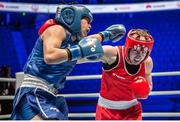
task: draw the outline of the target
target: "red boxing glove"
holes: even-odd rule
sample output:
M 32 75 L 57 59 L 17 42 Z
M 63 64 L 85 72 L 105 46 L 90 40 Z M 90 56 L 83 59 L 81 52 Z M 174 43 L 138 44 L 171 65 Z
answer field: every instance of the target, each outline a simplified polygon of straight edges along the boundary
M 149 84 L 147 80 L 143 77 L 141 76 L 137 76 L 136 78 L 135 76 L 133 83 L 131 84 L 131 88 L 133 92 L 135 98 L 142 99 L 146 99 L 148 97 L 149 91 Z

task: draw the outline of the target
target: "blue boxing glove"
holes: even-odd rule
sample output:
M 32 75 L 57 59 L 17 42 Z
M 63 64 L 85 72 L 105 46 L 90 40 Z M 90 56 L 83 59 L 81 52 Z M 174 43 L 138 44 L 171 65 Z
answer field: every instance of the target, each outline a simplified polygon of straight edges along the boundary
M 106 29 L 106 30 L 99 33 L 103 39 L 103 41 L 113 40 L 111 41 L 116 42 L 122 39 L 124 36 L 126 32 L 126 30 L 124 26 L 125 25 L 119 24 L 114 24 L 116 25 L 112 25 Z
M 80 41 L 78 44 L 79 45 L 74 45 L 67 48 L 66 47 L 68 54 L 68 59 L 72 61 L 77 60 L 83 58 L 93 58 L 94 60 L 99 58 L 103 56 L 104 52 L 103 54 L 103 49 L 101 44 L 100 41 L 96 40 L 98 39 L 92 38 L 93 39 L 87 38 L 85 38 L 81 40 Z

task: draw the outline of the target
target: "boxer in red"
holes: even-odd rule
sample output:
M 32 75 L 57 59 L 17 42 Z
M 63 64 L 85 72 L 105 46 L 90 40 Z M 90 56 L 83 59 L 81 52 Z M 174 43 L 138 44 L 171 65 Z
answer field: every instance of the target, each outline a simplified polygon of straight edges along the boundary
M 139 29 L 131 29 L 126 37 L 126 41 L 124 46 L 119 46 L 115 47 L 109 46 L 103 46 L 104 56 L 101 58 L 103 63 L 103 70 L 101 84 L 100 94 L 97 106 L 96 113 L 96 120 L 142 120 L 142 109 L 141 104 L 137 99 L 146 99 L 151 91 L 152 89 L 152 78 L 151 74 L 153 66 L 152 58 L 149 56 L 153 47 L 154 41 L 152 37 L 147 30 Z

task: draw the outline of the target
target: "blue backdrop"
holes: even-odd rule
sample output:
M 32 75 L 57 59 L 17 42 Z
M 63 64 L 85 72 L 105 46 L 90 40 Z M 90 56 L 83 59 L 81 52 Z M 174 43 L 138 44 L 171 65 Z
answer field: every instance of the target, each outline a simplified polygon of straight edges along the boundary
M 180 71 L 180 53 L 179 49 L 180 41 L 180 10 L 171 10 L 167 11 L 141 12 L 136 13 L 100 14 L 94 14 L 94 20 L 92 24 L 92 29 L 91 34 L 99 32 L 105 29 L 110 25 L 119 23 L 124 24 L 127 29 L 127 31 L 133 28 L 141 28 L 148 29 L 153 36 L 155 41 L 155 45 L 151 54 L 154 64 L 153 72 Z M 24 16 L 20 13 L 0 13 L 0 23 L 1 21 L 0 30 L 0 66 L 4 64 L 12 68 L 12 77 L 14 77 L 15 72 L 23 71 L 22 70 L 26 60 L 32 49 L 38 35 L 37 34 L 38 29 L 47 18 L 53 18 L 54 14 L 32 14 L 26 13 Z M 180 102 L 179 95 L 175 96 L 170 96 L 152 96 L 147 100 L 142 102 L 144 111 L 152 112 L 163 111 L 161 112 L 174 111 L 180 111 Z M 61 93 L 82 93 L 99 92 L 100 84 L 100 80 L 96 79 L 98 80 L 70 81 L 66 83 L 65 88 Z M 167 76 L 165 77 L 153 77 L 154 91 L 169 90 L 180 90 L 180 76 Z M 102 70 L 102 63 L 84 63 L 76 66 L 71 75 L 84 75 L 101 74 Z M 103 44 L 118 45 L 123 45 L 125 41 L 124 37 L 121 42 L 114 43 L 108 42 Z M 88 109 L 90 111 L 95 111 L 95 106 L 93 106 Z M 76 102 L 74 104 L 68 103 L 72 105 L 70 111 L 77 109 L 73 106 Z M 177 118 L 159 118 L 162 119 L 179 119 Z M 95 98 L 91 101 L 96 101 L 97 99 Z M 87 102 L 86 101 L 87 105 L 92 104 Z M 79 109 L 82 113 L 83 109 Z M 152 119 L 151 117 L 146 119 Z

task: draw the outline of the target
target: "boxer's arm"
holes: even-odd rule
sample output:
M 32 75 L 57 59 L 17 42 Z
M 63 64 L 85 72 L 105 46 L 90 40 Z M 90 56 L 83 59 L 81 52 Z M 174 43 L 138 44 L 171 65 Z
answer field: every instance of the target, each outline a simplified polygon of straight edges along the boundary
M 149 56 L 145 62 L 145 65 L 146 69 L 145 67 L 146 71 L 146 77 L 144 77 L 148 80 L 149 84 L 149 92 L 151 92 L 153 87 L 152 80 L 152 72 L 153 66 L 153 62 L 150 56 Z
M 94 60 L 98 59 L 103 56 L 104 53 L 103 50 L 101 43 L 98 41 L 100 40 L 98 40 L 94 38 L 94 39 L 85 38 L 81 40 L 80 40 L 78 44 L 76 45 L 70 46 L 66 48 L 68 53 L 68 60 L 75 61 L 73 60 L 78 60 L 82 58 L 86 58 L 89 59 Z
M 100 32 L 100 33 L 88 36 L 88 38 L 95 38 L 102 42 L 108 41 L 110 40 L 114 42 L 120 41 L 124 36 L 126 32 L 126 27 L 125 29 L 124 25 L 120 24 L 114 24 L 116 25 L 112 25 L 109 27 L 104 31 Z
M 95 62 L 101 62 L 109 64 L 109 65 L 115 62 L 117 57 L 118 52 L 117 48 L 112 46 L 106 45 L 104 46 L 103 47 L 104 54 L 100 59 L 94 60 L 89 60 L 85 58 L 78 60 L 79 65 L 80 63 Z
M 92 34 L 94 35 L 90 35 L 87 37 L 85 38 L 95 38 L 101 42 L 103 41 L 103 39 L 101 35 L 99 34 Z
M 60 47 L 62 43 L 65 38 L 66 35 L 65 30 L 62 26 L 58 25 L 54 25 L 49 27 L 41 34 L 41 37 L 43 41 L 43 45 L 44 61 L 48 64 L 57 64 L 68 60 L 68 55 L 66 50 L 64 49 L 58 48 Z
M 146 99 L 151 91 L 152 91 L 152 78 L 151 74 L 153 66 L 152 60 L 149 56 L 145 62 L 145 70 L 146 68 L 145 74 L 145 78 L 141 76 L 138 76 L 134 78 L 130 87 L 131 87 L 132 91 L 133 94 L 135 98 L 142 99 Z
M 113 25 L 112 25 L 106 29 L 106 30 L 99 33 L 101 35 L 104 42 L 107 41 L 112 40 L 110 41 L 116 42 L 121 40 L 124 36 L 126 32 L 126 29 L 124 25 L 120 24 L 115 24 Z
M 116 60 L 118 54 L 118 50 L 117 47 L 114 47 L 109 45 L 105 45 L 104 47 L 103 45 L 104 55 L 101 59 L 101 60 L 103 63 L 107 63 L 109 65 L 113 64 Z

